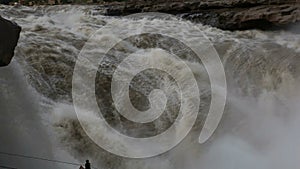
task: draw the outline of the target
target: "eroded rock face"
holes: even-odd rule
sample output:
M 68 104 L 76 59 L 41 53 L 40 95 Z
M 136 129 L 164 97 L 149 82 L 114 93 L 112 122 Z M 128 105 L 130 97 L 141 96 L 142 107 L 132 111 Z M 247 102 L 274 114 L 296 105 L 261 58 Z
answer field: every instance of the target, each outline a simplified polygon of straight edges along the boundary
M 158 1 L 137 1 L 135 2 L 131 1 L 124 3 L 115 3 L 107 6 L 106 15 L 126 15 L 141 12 L 161 12 L 180 15 L 184 18 L 223 29 L 230 30 L 252 29 L 253 28 L 268 29 L 272 27 L 280 27 L 300 21 L 300 1 L 292 0 L 289 1 L 281 0 L 218 0 L 213 1 L 209 0 L 180 1 L 173 0 Z
M 17 45 L 18 40 L 21 29 L 22 28 L 15 23 L 5 19 L 0 16 L 0 67 L 5 66 L 7 66 L 11 61 L 14 55 L 14 50 Z
M 249 8 L 235 8 L 228 10 L 221 9 L 211 10 L 204 10 L 197 13 L 188 13 L 183 15 L 184 18 L 194 21 L 217 27 L 222 29 L 231 30 L 236 30 L 251 29 L 255 28 L 264 29 L 277 28 L 286 26 L 290 24 L 298 22 L 300 19 L 300 8 L 298 4 L 298 6 L 287 4 L 281 5 L 265 5 L 257 6 Z

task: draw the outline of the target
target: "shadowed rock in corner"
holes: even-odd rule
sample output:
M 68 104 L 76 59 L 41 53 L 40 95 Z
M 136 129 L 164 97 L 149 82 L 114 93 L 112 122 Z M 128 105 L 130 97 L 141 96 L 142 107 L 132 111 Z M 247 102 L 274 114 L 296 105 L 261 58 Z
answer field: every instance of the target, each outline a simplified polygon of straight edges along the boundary
M 11 21 L 5 19 L 0 16 L 0 67 L 7 66 L 11 61 L 14 55 L 14 50 L 17 45 L 19 37 L 21 31 L 21 27 L 15 23 Z
M 179 15 L 184 18 L 192 21 L 197 22 L 227 30 L 238 30 L 258 28 L 259 29 L 268 29 L 276 27 L 280 28 L 300 21 L 300 0 L 191 0 L 187 1 L 181 0 L 156 0 L 152 1 L 146 0 L 141 0 L 137 1 L 129 0 L 129 1 L 117 3 L 113 3 L 106 6 L 106 15 L 125 15 L 142 12 L 161 12 Z

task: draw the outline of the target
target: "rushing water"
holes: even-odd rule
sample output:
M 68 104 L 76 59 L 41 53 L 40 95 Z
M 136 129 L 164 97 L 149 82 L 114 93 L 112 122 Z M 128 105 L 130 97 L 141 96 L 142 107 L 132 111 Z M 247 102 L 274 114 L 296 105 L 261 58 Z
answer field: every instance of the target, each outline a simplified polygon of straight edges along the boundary
M 0 150 L 66 161 L 82 162 L 86 159 L 90 159 L 96 168 L 126 168 L 130 169 L 135 168 L 152 169 L 157 168 L 217 169 L 221 168 L 226 169 L 240 168 L 249 169 L 270 169 L 295 168 L 299 167 L 300 147 L 296 144 L 300 141 L 299 126 L 298 121 L 300 117 L 299 106 L 300 97 L 299 92 L 300 58 L 300 35 L 286 31 L 267 32 L 257 30 L 229 32 L 210 27 L 170 18 L 140 19 L 107 17 L 101 15 L 101 9 L 94 6 L 15 7 L 1 6 L 0 11 L 1 16 L 15 21 L 23 28 L 14 60 L 9 67 L 0 69 L 1 93 L 1 145 Z M 187 39 L 196 36 L 198 32 L 193 32 L 186 27 L 176 27 L 178 22 L 184 22 L 201 30 L 209 39 L 215 47 L 224 65 L 228 86 L 228 96 L 224 116 L 217 130 L 211 139 L 203 145 L 199 144 L 197 139 L 210 103 L 210 84 L 206 70 L 200 61 L 194 58 L 192 54 L 185 50 L 181 50 L 181 46 L 171 46 L 175 42 L 170 39 L 164 39 L 159 43 L 155 43 L 159 36 L 146 35 L 127 39 L 126 43 L 115 46 L 109 53 L 98 71 L 96 82 L 97 87 L 96 91 L 98 104 L 104 113 L 104 117 L 113 127 L 121 132 L 134 137 L 147 137 L 155 135 L 164 131 L 172 124 L 180 106 L 178 102 L 179 98 L 176 84 L 172 84 L 172 78 L 162 72 L 151 70 L 140 73 L 133 80 L 130 87 L 130 95 L 134 106 L 140 110 L 146 110 L 150 107 L 146 96 L 155 88 L 165 88 L 168 100 L 165 113 L 158 119 L 152 123 L 145 125 L 133 123 L 121 117 L 112 105 L 112 101 L 110 93 L 110 82 L 112 73 L 122 58 L 130 52 L 150 46 L 153 48 L 158 46 L 164 49 L 169 49 L 180 56 L 192 70 L 197 81 L 201 95 L 200 113 L 192 131 L 178 146 L 168 152 L 156 157 L 145 159 L 127 159 L 111 154 L 100 148 L 90 140 L 79 125 L 72 103 L 72 76 L 77 56 L 85 43 L 93 33 L 111 21 L 118 25 L 112 30 L 121 32 L 127 27 L 136 23 L 158 27 L 162 30 L 172 27 L 172 33 Z M 20 168 L 41 168 L 41 166 L 52 168 L 74 168 L 74 166 L 54 165 L 44 162 L 16 159 L 0 156 L 1 163 Z M 113 31 L 104 33 L 99 44 L 108 42 L 116 37 Z M 141 31 L 142 27 L 137 27 L 136 32 Z M 155 55 L 164 54 L 157 51 Z M 163 60 L 153 60 L 158 63 Z M 146 151 L 152 147 L 145 147 Z

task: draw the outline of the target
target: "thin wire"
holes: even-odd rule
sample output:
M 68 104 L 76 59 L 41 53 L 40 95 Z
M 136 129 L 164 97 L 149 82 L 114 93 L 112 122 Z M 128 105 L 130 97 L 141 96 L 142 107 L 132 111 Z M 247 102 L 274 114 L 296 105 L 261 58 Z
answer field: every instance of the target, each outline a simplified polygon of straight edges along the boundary
M 9 166 L 4 166 L 0 165 L 0 168 L 11 169 L 16 169 L 18 168 L 7 167 Z
M 57 160 L 53 160 L 44 158 L 29 156 L 17 154 L 4 152 L 0 152 L 0 154 L 2 154 L 6 155 L 19 157 L 26 158 L 41 160 L 53 162 L 60 163 L 68 164 L 73 165 L 80 165 L 82 164 L 67 162 Z
M 66 164 L 79 166 L 83 164 L 81 164 L 75 163 L 62 161 L 58 160 L 49 159 L 45 158 L 30 156 L 18 154 L 3 152 L 0 151 L 0 154 L 11 156 L 19 157 L 24 158 L 39 160 L 47 161 L 52 162 Z M 98 169 L 96 168 L 92 167 L 95 169 Z M 1 165 L 0 167 L 2 167 Z M 15 169 L 14 167 L 13 169 Z

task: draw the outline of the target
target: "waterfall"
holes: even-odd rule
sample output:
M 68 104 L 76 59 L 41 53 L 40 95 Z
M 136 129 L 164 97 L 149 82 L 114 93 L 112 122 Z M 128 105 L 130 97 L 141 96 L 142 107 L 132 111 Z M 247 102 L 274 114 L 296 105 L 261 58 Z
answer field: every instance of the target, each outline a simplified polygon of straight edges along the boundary
M 175 18 L 144 18 L 110 17 L 101 15 L 97 6 L 63 5 L 64 6 L 12 7 L 0 6 L 0 14 L 18 23 L 23 28 L 12 65 L 0 69 L 0 101 L 1 115 L 0 122 L 1 144 L 0 151 L 11 152 L 80 163 L 89 159 L 96 168 L 130 169 L 134 168 L 149 169 L 159 168 L 170 169 L 196 169 L 231 169 L 235 168 L 252 169 L 270 169 L 297 168 L 300 150 L 296 144 L 300 141 L 299 126 L 299 91 L 300 35 L 293 31 L 269 31 L 253 30 L 229 32 Z M 96 34 L 101 40 L 88 45 L 99 47 L 86 52 L 96 57 L 105 49 L 101 47 L 118 40 L 117 33 L 133 33 L 124 28 L 134 28 L 134 32 L 141 32 L 147 29 L 153 30 L 157 28 L 163 33 L 168 33 L 186 40 L 196 38 L 200 31 L 208 38 L 216 50 L 224 67 L 227 84 L 227 99 L 223 117 L 215 132 L 209 140 L 203 144 L 199 144 L 198 139 L 210 106 L 212 89 L 207 66 L 187 48 L 175 39 L 163 37 L 159 35 L 144 34 L 140 36 L 132 36 L 119 43 L 106 53 L 100 65 L 85 65 L 81 66 L 95 72 L 95 90 L 87 85 L 86 80 L 92 73 L 78 78 L 83 91 L 91 91 L 96 93 L 96 103 L 100 107 L 104 119 L 118 132 L 132 137 L 143 138 L 161 134 L 175 122 L 181 103 L 180 87 L 168 73 L 156 70 L 146 70 L 135 75 L 129 85 L 129 96 L 133 106 L 139 111 L 148 111 L 151 100 L 147 98 L 153 90 L 158 88 L 163 90 L 167 99 L 165 112 L 152 123 L 140 124 L 131 121 L 122 116 L 113 105 L 114 101 L 110 92 L 113 73 L 121 62 L 131 53 L 146 55 L 153 58 L 151 65 L 158 65 L 164 63 L 180 67 L 169 60 L 156 56 L 166 56 L 165 51 L 154 49 L 159 47 L 175 54 L 186 63 L 196 80 L 201 97 L 198 116 L 190 133 L 174 148 L 157 156 L 143 159 L 123 158 L 105 150 L 90 139 L 77 119 L 72 96 L 72 83 L 75 64 L 82 49 L 97 30 L 105 27 L 111 23 L 115 26 L 110 29 L 101 31 Z M 0 164 L 21 168 L 70 168 L 74 166 L 0 156 Z M 188 76 L 186 70 L 177 74 L 181 80 Z M 118 144 L 120 140 L 107 140 L 123 150 Z M 139 64 L 128 64 L 124 72 Z M 200 46 L 206 43 L 200 41 L 192 41 Z M 101 138 L 104 133 L 92 133 Z M 143 151 L 148 151 L 154 147 L 145 147 Z M 90 117 L 88 123 L 92 123 L 94 116 Z M 152 50 L 145 50 L 149 45 Z

